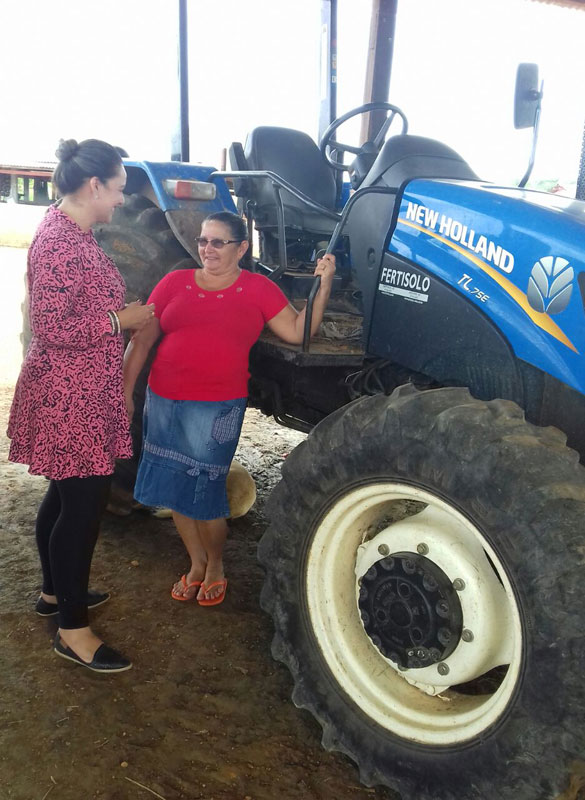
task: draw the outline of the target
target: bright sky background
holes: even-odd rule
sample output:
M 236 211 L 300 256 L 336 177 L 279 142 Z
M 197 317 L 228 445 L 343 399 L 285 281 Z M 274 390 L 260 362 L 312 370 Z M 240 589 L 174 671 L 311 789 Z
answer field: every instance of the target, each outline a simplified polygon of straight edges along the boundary
M 566 10 L 524 0 L 400 0 L 390 101 L 402 107 L 410 120 L 410 132 L 438 138 L 458 150 L 483 179 L 517 181 L 524 171 L 529 155 L 529 133 L 513 129 L 513 90 L 516 68 L 519 61 L 537 61 L 546 86 L 534 179 L 558 180 L 566 186 L 576 180 L 584 122 L 583 89 L 585 82 L 585 11 Z M 0 161 L 52 159 L 59 138 L 102 138 L 126 148 L 135 159 L 168 160 L 176 86 L 176 2 L 165 0 L 1 0 L 0 11 L 2 48 Z M 259 124 L 274 124 L 300 128 L 317 137 L 320 0 L 189 0 L 191 161 L 219 165 L 220 151 L 234 139 L 244 141 L 247 131 Z M 339 114 L 362 103 L 368 42 L 371 0 L 339 0 Z M 342 139 L 352 140 L 351 129 Z

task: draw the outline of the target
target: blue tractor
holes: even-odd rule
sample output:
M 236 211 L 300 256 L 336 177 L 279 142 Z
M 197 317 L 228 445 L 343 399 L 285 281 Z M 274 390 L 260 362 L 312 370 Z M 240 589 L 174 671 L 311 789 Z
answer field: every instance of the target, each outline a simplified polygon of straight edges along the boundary
M 408 134 L 403 113 L 386 103 L 387 119 L 398 118 L 403 130 L 390 137 L 390 122 L 374 141 L 355 149 L 333 141 L 334 124 L 318 147 L 307 135 L 290 129 L 260 127 L 251 132 L 244 147 L 234 143 L 230 173 L 184 164 L 127 163 L 131 198 L 102 240 L 119 262 L 133 292 L 142 296 L 160 275 L 143 268 L 145 260 L 162 272 L 197 260 L 192 243 L 201 219 L 211 211 L 238 207 L 246 215 L 258 254 L 247 266 L 279 280 L 293 302 L 314 295 L 310 266 L 321 248 L 337 253 L 336 284 L 320 336 L 298 348 L 264 335 L 251 355 L 251 403 L 285 424 L 310 433 L 289 456 L 268 505 L 270 523 L 258 550 L 267 574 L 260 602 L 274 620 L 273 656 L 287 665 L 294 679 L 294 704 L 309 710 L 323 726 L 323 746 L 348 754 L 358 765 L 364 784 L 390 786 L 402 800 L 550 799 L 566 789 L 572 767 L 585 753 L 585 694 L 581 673 L 585 658 L 585 520 L 585 203 L 558 196 L 484 182 L 456 152 L 436 140 Z M 332 151 L 351 151 L 351 198 L 344 197 L 335 176 L 343 167 Z M 118 477 L 130 489 L 131 473 Z

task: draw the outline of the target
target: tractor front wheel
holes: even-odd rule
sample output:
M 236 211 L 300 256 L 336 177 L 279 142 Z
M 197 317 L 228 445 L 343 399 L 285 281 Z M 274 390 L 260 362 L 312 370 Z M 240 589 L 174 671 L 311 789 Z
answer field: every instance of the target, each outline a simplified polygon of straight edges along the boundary
M 553 799 L 568 785 L 572 763 L 584 751 L 585 690 L 580 676 L 585 656 L 582 534 L 585 516 L 585 473 L 559 431 L 526 424 L 520 408 L 507 401 L 478 401 L 463 389 L 451 388 L 420 392 L 404 386 L 388 396 L 361 398 L 323 420 L 285 462 L 282 479 L 269 501 L 270 526 L 261 543 L 259 556 L 267 571 L 261 603 L 274 619 L 273 656 L 288 665 L 294 679 L 293 702 L 309 710 L 323 726 L 323 746 L 349 755 L 359 766 L 362 782 L 394 788 L 404 800 L 468 800 L 499 796 L 503 800 Z

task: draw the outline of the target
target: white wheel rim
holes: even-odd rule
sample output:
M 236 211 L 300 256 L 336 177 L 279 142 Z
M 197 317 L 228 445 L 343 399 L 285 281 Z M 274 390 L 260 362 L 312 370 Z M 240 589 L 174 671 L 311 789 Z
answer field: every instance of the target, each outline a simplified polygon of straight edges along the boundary
M 518 679 L 522 657 L 522 629 L 514 592 L 500 559 L 480 531 L 454 508 L 429 492 L 410 486 L 387 481 L 358 487 L 342 496 L 319 523 L 307 556 L 306 597 L 312 628 L 324 659 L 338 685 L 365 714 L 383 728 L 406 740 L 432 745 L 451 745 L 472 739 L 496 723 L 510 702 Z M 414 552 L 421 541 L 430 548 L 428 555 L 452 581 L 459 577 L 466 586 L 459 594 L 463 613 L 463 627 L 474 634 L 472 642 L 461 642 L 446 661 L 450 674 L 440 677 L 436 665 L 399 672 L 395 664 L 381 654 L 363 628 L 358 604 L 359 578 L 381 557 L 377 547 L 384 544 L 391 553 Z M 509 666 L 497 689 L 490 695 L 463 695 L 448 687 L 475 679 L 500 663 Z M 415 501 L 427 507 L 380 528 L 380 522 L 402 505 L 398 501 Z

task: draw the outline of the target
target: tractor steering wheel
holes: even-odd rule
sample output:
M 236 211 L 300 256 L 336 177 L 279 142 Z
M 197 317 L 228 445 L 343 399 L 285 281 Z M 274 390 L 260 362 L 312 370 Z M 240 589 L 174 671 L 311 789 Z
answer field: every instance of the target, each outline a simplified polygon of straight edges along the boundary
M 402 121 L 401 134 L 406 134 L 408 129 L 408 121 L 403 111 L 396 106 L 385 102 L 372 102 L 361 105 L 339 117 L 331 123 L 322 136 L 320 143 L 320 150 L 329 165 L 337 171 L 346 171 L 349 167 L 333 159 L 332 151 L 345 153 L 349 152 L 357 156 L 364 152 L 376 153 L 380 151 L 389 129 L 397 115 Z M 382 110 L 390 112 L 373 142 L 368 142 L 360 147 L 352 146 L 332 140 L 333 133 L 345 122 L 355 116 L 377 110 Z

